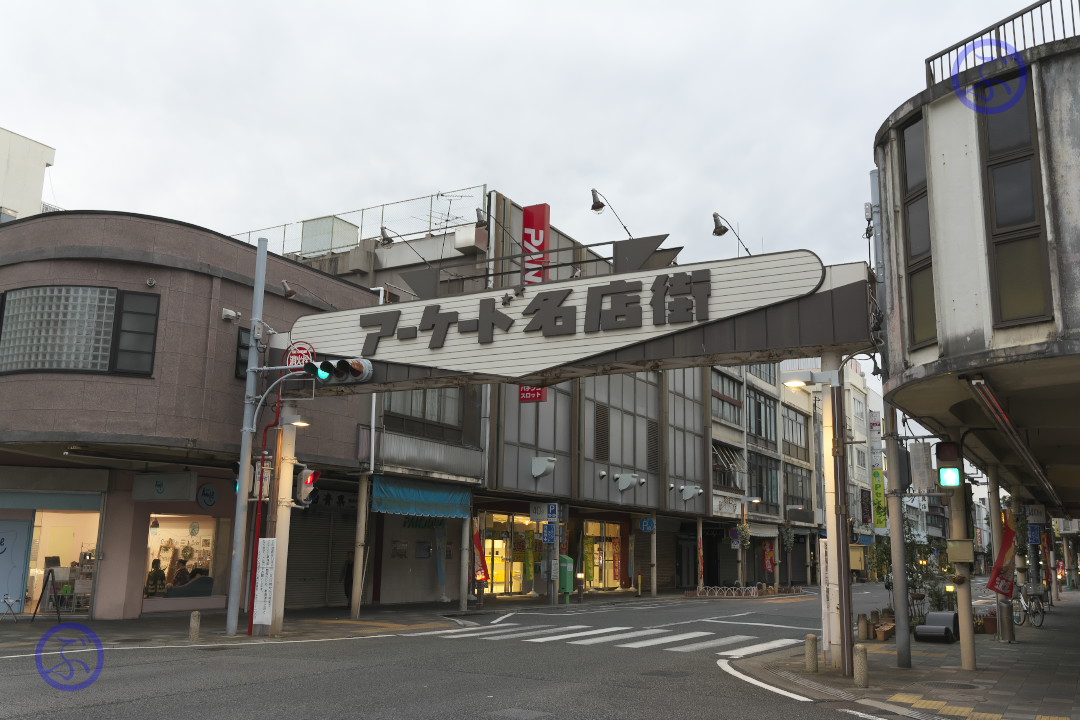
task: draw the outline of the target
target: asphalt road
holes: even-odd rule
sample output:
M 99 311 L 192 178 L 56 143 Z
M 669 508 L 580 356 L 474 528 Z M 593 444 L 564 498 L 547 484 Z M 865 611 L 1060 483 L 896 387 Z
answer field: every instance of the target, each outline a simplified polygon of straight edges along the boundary
M 321 718 L 436 719 L 486 718 L 509 720 L 552 718 L 844 718 L 881 716 L 855 704 L 800 702 L 729 674 L 721 667 L 741 657 L 784 649 L 801 654 L 804 635 L 820 630 L 820 601 L 815 595 L 763 599 L 711 601 L 643 600 L 607 605 L 595 603 L 556 609 L 532 608 L 511 614 L 491 613 L 468 616 L 469 625 L 448 631 L 401 632 L 355 639 L 250 645 L 105 650 L 104 668 L 95 684 L 73 693 L 47 687 L 37 671 L 33 657 L 0 659 L 0 718 L 187 718 Z M 879 586 L 855 587 L 854 600 L 858 613 L 884 605 L 884 595 Z

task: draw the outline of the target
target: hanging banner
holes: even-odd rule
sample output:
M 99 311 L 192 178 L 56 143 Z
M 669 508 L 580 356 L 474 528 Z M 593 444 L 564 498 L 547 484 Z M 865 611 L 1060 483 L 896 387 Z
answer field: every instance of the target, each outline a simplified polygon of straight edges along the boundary
M 999 594 L 1012 598 L 1015 586 L 1013 579 L 1013 565 L 1015 550 L 1016 528 L 1015 521 L 1011 510 L 1003 510 L 1003 532 L 997 554 L 997 558 L 987 583 L 987 588 Z
M 885 473 L 880 469 L 874 469 L 872 472 L 873 494 L 873 519 L 875 528 L 885 528 L 887 525 L 887 509 L 885 493 Z
M 435 554 L 438 583 L 442 590 L 445 586 L 445 572 L 446 530 L 445 523 L 441 523 L 436 526 L 435 531 L 435 543 L 436 547 Z
M 698 549 L 697 577 L 698 575 L 697 583 L 698 587 L 703 587 L 704 583 L 704 564 L 703 541 L 702 537 L 699 534 L 698 541 Z
M 764 566 L 766 573 L 773 573 L 775 566 L 775 556 L 774 545 L 771 540 L 765 540 L 763 543 L 763 548 Z
M 473 540 L 474 548 L 474 580 L 481 582 L 488 582 L 490 579 L 489 569 L 484 554 L 483 545 L 479 530 L 475 530 Z
M 616 583 L 621 587 L 622 582 L 621 543 L 621 538 L 617 536 L 611 539 L 613 567 L 613 572 Z
M 525 533 L 524 579 L 531 582 L 534 578 L 535 548 L 535 531 L 528 528 Z
M 593 578 L 594 555 L 595 549 L 595 538 L 590 537 L 586 537 L 585 540 L 584 566 L 583 570 L 585 574 L 585 580 L 591 582 Z

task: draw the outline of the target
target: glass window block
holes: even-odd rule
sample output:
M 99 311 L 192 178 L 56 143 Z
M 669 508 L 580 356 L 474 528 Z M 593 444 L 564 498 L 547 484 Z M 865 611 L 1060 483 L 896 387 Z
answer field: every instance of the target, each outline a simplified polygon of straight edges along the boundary
M 113 309 L 115 305 L 116 290 L 108 288 L 84 287 L 35 287 L 7 292 L 0 345 L 0 372 L 20 370 L 73 370 L 108 371 L 113 330 Z

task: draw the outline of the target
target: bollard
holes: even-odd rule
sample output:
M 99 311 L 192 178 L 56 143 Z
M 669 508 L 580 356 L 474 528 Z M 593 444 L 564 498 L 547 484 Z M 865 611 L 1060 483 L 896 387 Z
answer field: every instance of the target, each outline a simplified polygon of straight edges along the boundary
M 191 642 L 196 642 L 200 639 L 201 613 L 198 611 L 192 611 L 190 616 L 188 640 Z
M 806 635 L 805 642 L 805 672 L 818 673 L 818 636 L 812 633 Z
M 866 614 L 862 613 L 858 615 L 858 639 L 861 641 L 865 641 L 870 639 L 870 632 L 868 620 Z
M 853 659 L 854 679 L 855 687 L 864 688 L 868 687 L 868 679 L 867 650 L 865 645 L 861 644 L 856 644 L 853 649 L 854 653 Z

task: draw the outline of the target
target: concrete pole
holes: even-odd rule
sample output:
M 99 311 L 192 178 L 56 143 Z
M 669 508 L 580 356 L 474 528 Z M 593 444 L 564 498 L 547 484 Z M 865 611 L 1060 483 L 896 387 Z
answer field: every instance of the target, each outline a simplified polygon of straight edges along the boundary
M 226 635 L 235 636 L 237 632 L 246 551 L 248 497 L 251 485 L 251 462 L 253 438 L 256 429 L 255 407 L 259 400 L 256 393 L 257 381 L 255 370 L 259 365 L 259 353 L 248 351 L 243 423 L 241 431 L 241 444 L 232 537 L 227 612 Z M 253 335 L 261 328 L 266 272 L 268 239 L 258 238 L 256 266 L 254 279 L 251 324 Z
M 459 610 L 467 612 L 468 606 L 469 584 L 470 569 L 469 564 L 471 542 L 471 517 L 463 519 L 460 546 L 460 566 L 459 589 Z
M 275 460 L 276 476 L 276 501 L 274 533 L 276 540 L 272 614 L 269 633 L 276 636 L 281 634 L 283 627 L 283 621 L 291 514 L 293 510 L 293 467 L 296 461 L 295 452 L 296 426 L 286 423 L 281 426 L 279 433 L 278 456 Z M 289 412 L 296 412 L 290 407 Z
M 911 663 L 909 600 L 906 572 L 906 552 L 904 540 L 904 503 L 899 490 L 900 456 L 897 434 L 895 411 L 889 403 L 885 403 L 883 408 L 886 448 L 886 456 L 889 462 L 889 472 L 887 478 L 889 490 L 887 495 L 893 588 L 893 605 L 895 612 L 896 647 L 897 667 L 910 669 Z
M 369 498 L 372 474 L 370 472 L 360 477 L 358 492 L 358 506 L 355 536 L 354 567 L 350 597 L 350 613 L 353 620 L 359 619 L 363 595 L 364 571 L 366 567 L 366 535 L 368 527 L 369 505 Z
M 1049 557 L 1051 577 L 1052 595 L 1055 602 L 1060 602 L 1060 583 L 1057 574 L 1057 564 L 1056 549 L 1055 545 L 1051 544 L 1051 549 Z M 1051 534 L 1051 542 L 1053 536 Z
M 658 530 L 656 513 L 654 512 L 652 516 L 653 522 L 653 531 L 650 535 L 650 571 L 651 597 L 657 597 L 658 593 L 657 586 L 658 573 L 657 572 L 657 538 Z
M 989 506 L 992 538 L 991 545 L 991 555 L 995 562 L 1002 551 L 1001 542 L 1004 532 L 1004 527 L 1001 510 L 999 480 L 1000 469 L 997 465 L 987 468 Z M 1010 601 L 995 593 L 997 613 L 997 638 L 1004 642 L 1012 642 L 1014 638 L 1013 620 Z
M 697 589 L 700 594 L 703 590 L 704 584 L 703 540 L 703 518 L 698 517 L 696 522 L 697 540 Z
M 956 576 L 961 576 L 962 581 L 956 582 L 956 596 L 958 608 L 960 631 L 961 657 L 962 668 L 966 670 L 976 670 L 976 665 L 972 599 L 972 594 L 970 580 L 971 572 L 969 563 L 953 563 Z M 967 515 L 965 497 L 968 490 L 967 482 L 962 482 L 960 487 L 954 488 L 950 495 L 950 538 L 956 540 L 968 538 Z
M 840 353 L 828 352 L 822 355 L 822 373 L 836 373 L 835 385 L 822 395 L 823 439 L 825 462 L 826 513 L 827 543 L 830 548 L 826 558 L 828 587 L 821 590 L 829 599 L 828 618 L 823 618 L 823 628 L 830 628 L 824 639 L 826 652 L 834 667 L 840 667 L 844 676 L 852 676 L 852 636 L 850 582 L 850 550 L 848 546 L 848 508 L 847 491 L 842 371 Z

